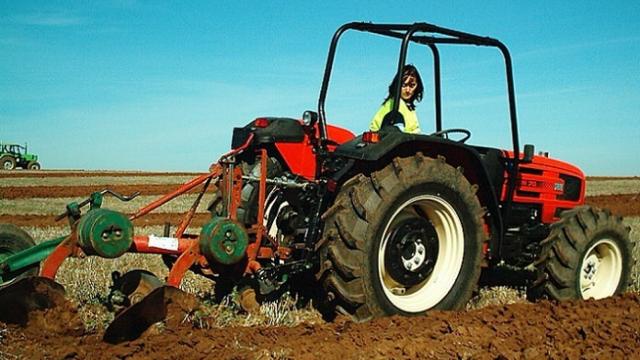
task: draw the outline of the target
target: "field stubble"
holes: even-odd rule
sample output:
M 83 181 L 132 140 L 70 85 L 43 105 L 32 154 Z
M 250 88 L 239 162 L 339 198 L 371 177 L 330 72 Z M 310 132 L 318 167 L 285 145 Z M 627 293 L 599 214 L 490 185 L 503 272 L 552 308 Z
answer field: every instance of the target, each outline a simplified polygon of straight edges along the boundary
M 86 176 L 58 177 L 52 176 L 32 178 L 16 177 L 0 177 L 0 187 L 17 186 L 63 186 L 114 185 L 120 184 L 125 185 L 170 184 L 180 184 L 192 179 L 196 176 L 192 175 L 164 175 L 142 176 L 113 176 L 109 175 L 103 176 L 94 176 L 88 175 Z
M 586 196 L 608 195 L 617 194 L 635 194 L 640 193 L 640 179 L 636 178 L 624 179 L 608 180 L 610 179 L 588 181 L 586 188 Z
M 0 214 L 42 215 L 56 215 L 65 210 L 65 205 L 73 201 L 79 202 L 87 198 L 86 197 L 52 198 L 31 198 L 9 199 L 0 199 Z M 126 213 L 133 213 L 161 196 L 155 195 L 149 195 L 147 196 L 139 196 L 132 200 L 127 202 L 123 202 L 114 197 L 108 196 L 104 197 L 103 207 Z M 186 194 L 158 208 L 157 212 L 174 213 L 181 213 L 187 211 L 196 199 L 199 194 Z M 206 208 L 212 198 L 212 194 L 206 194 L 203 198 L 198 208 L 198 212 L 207 212 Z

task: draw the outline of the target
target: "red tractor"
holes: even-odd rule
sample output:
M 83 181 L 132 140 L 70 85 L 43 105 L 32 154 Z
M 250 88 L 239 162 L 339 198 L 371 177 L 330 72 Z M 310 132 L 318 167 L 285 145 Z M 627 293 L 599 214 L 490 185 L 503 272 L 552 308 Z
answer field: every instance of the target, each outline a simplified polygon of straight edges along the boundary
M 99 206 L 100 193 L 87 200 L 92 209 L 82 216 L 77 203 L 65 212 L 72 226 L 71 235 L 57 242 L 40 265 L 40 276 L 52 279 L 64 258 L 80 253 L 114 257 L 125 251 L 161 253 L 171 270 L 165 286 L 151 292 L 137 307 L 143 308 L 178 286 L 188 268 L 215 280 L 219 295 L 236 286 L 253 291 L 260 297 L 269 297 L 286 288 L 315 288 L 325 311 L 345 314 L 359 321 L 390 314 L 415 315 L 434 309 L 462 309 L 475 291 L 482 271 L 505 267 L 534 275 L 528 282 L 531 296 L 564 300 L 608 297 L 626 290 L 630 279 L 633 243 L 621 219 L 607 211 L 584 206 L 585 176 L 576 166 L 535 154 L 532 144 L 520 151 L 511 60 L 507 47 L 498 40 L 422 23 L 403 25 L 349 23 L 339 28 L 331 41 L 317 112 L 305 111 L 302 120 L 283 118 L 258 118 L 233 132 L 232 150 L 213 165 L 209 174 L 202 175 L 132 215 L 128 220 L 138 218 L 173 198 L 202 184 L 215 184 L 218 190 L 209 208 L 213 216 L 198 235 L 185 234 L 200 198 L 171 235 L 168 230 L 163 237 L 134 236 L 126 222 Z M 395 105 L 379 132 L 366 132 L 357 136 L 347 130 L 327 124 L 324 105 L 338 41 L 343 33 L 352 30 L 371 33 L 401 40 L 398 73 L 404 68 L 409 43 L 425 45 L 434 57 L 435 132 L 427 135 L 403 133 L 392 124 L 403 121 L 398 110 L 400 91 L 395 91 Z M 496 47 L 505 60 L 513 149 L 509 150 L 470 145 L 468 129 L 443 129 L 440 97 L 439 44 Z M 142 322 L 135 305 L 121 315 L 125 320 L 111 332 L 111 342 L 133 337 L 119 334 L 129 321 Z M 21 270 L 7 266 L 21 258 L 19 253 L 9 256 L 0 269 L 16 274 Z M 120 249 L 111 248 L 122 239 Z

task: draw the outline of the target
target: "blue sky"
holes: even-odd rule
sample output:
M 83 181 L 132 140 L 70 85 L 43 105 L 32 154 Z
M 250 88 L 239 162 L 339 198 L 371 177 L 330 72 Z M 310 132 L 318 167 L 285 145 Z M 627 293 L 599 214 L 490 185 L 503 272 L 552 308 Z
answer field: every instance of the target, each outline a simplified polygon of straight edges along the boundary
M 0 1 L 0 141 L 27 143 L 40 156 L 44 168 L 171 170 L 203 171 L 229 148 L 232 129 L 260 116 L 299 117 L 305 109 L 315 110 L 330 38 L 337 27 L 351 21 L 407 23 L 422 21 L 500 39 L 510 48 L 514 63 L 521 145 L 530 143 L 556 157 L 578 165 L 589 175 L 640 175 L 640 1 L 493 1 L 471 2 L 412 1 L 391 3 L 387 1 L 338 2 L 254 1 L 224 3 L 211 1 Z M 503 64 L 497 50 L 472 47 L 460 48 L 442 47 L 444 127 L 464 127 L 473 131 L 470 143 L 511 148 Z M 358 133 L 364 130 L 386 94 L 386 88 L 395 70 L 399 42 L 360 33 L 348 33 L 339 47 L 326 108 L 329 121 Z M 409 50 L 409 60 L 418 66 L 427 82 L 425 100 L 417 106 L 421 127 L 426 133 L 434 130 L 430 54 L 418 46 Z

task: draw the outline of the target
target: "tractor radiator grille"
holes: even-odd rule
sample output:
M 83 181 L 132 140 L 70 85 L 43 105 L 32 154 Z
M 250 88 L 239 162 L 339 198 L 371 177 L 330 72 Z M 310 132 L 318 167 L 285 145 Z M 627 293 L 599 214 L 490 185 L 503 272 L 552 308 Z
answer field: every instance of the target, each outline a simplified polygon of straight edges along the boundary
M 564 180 L 564 184 L 563 193 L 557 197 L 559 200 L 574 201 L 578 201 L 580 197 L 582 182 L 580 179 L 574 176 L 564 174 L 560 174 L 560 178 Z

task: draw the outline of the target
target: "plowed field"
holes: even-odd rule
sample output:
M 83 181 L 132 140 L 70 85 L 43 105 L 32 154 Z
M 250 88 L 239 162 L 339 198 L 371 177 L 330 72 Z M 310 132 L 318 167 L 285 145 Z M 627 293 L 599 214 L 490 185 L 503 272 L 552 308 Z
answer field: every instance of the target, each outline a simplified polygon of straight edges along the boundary
M 24 328 L 0 324 L 0 359 L 26 358 L 79 359 L 237 359 L 270 358 L 283 359 L 350 358 L 505 359 L 632 359 L 640 357 L 640 298 L 636 284 L 628 294 L 598 301 L 520 303 L 505 305 L 490 305 L 475 310 L 456 312 L 432 312 L 422 317 L 391 317 L 358 324 L 339 318 L 333 322 L 298 323 L 294 326 L 219 327 L 183 318 L 178 313 L 162 327 L 154 327 L 138 340 L 117 345 L 102 342 L 103 327 L 86 327 L 86 315 L 81 320 L 77 307 L 95 306 L 88 300 L 65 305 L 56 313 L 44 312 L 33 315 L 39 320 Z M 45 185 L 33 186 L 28 183 L 30 179 L 48 180 L 52 178 L 109 176 L 160 177 L 164 174 L 93 172 L 16 172 L 9 174 L 0 172 L 0 201 L 20 201 L 24 199 L 42 198 L 43 204 L 50 198 L 85 197 L 89 192 L 103 189 L 104 185 Z M 627 217 L 633 229 L 632 236 L 638 238 L 638 218 L 640 214 L 640 194 L 634 192 L 640 178 L 590 178 L 588 182 L 598 189 L 594 194 L 607 194 L 587 196 L 587 205 L 610 208 L 614 213 Z M 0 223 L 8 222 L 35 228 L 65 225 L 53 221 L 54 215 L 7 214 L 0 206 Z M 108 187 L 126 193 L 139 190 L 145 195 L 161 195 L 176 188 L 177 184 L 131 185 L 120 183 Z M 178 222 L 180 213 L 157 213 L 136 224 L 143 226 Z M 619 186 L 610 191 L 607 186 L 614 181 L 633 183 L 633 188 L 627 192 Z M 201 211 L 196 217 L 194 226 L 200 226 L 209 216 Z M 2 179 L 24 179 L 23 185 L 3 184 Z
M 505 306 L 491 306 L 468 312 L 432 312 L 420 318 L 390 317 L 359 324 L 340 319 L 332 323 L 314 324 L 303 324 L 293 327 L 275 327 L 196 329 L 189 325 L 180 325 L 165 329 L 160 333 L 150 333 L 137 340 L 118 345 L 110 345 L 102 342 L 99 334 L 84 333 L 72 327 L 57 327 L 57 332 L 43 333 L 41 327 L 9 328 L 5 331 L 4 352 L 27 358 L 80 359 L 249 359 L 257 358 L 336 359 L 535 359 L 553 358 L 560 359 L 629 359 L 638 358 L 637 350 L 640 346 L 640 297 L 634 293 L 603 300 L 557 303 L 517 304 Z

